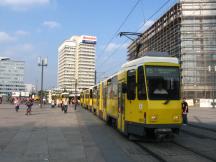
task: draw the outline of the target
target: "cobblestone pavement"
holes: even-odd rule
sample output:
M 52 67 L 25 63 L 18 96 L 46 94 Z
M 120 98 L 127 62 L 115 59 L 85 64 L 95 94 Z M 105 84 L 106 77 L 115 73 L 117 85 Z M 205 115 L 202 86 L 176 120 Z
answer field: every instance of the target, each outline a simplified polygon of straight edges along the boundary
M 69 113 L 65 114 L 58 108 L 54 108 L 46 107 L 41 109 L 37 106 L 33 107 L 31 116 L 25 116 L 25 106 L 21 106 L 19 112 L 15 112 L 13 105 L 3 104 L 0 107 L 0 162 L 106 162 L 117 162 L 150 161 L 159 161 L 152 154 L 136 145 L 134 141 L 130 141 L 115 130 L 107 126 L 103 121 L 99 119 L 91 113 L 79 107 L 76 111 L 70 106 L 68 112 Z M 141 143 L 141 145 L 150 148 L 168 161 L 214 161 L 216 149 L 216 132 L 208 130 L 203 130 L 200 128 L 188 126 L 183 128 L 183 133 L 176 137 L 175 141 L 185 146 L 184 147 L 176 146 L 172 143 L 164 143 L 160 144 L 152 143 Z M 190 109 L 189 120 L 195 125 L 200 123 L 214 130 L 216 117 L 216 111 L 212 109 L 197 109 Z M 199 152 L 205 154 L 213 159 L 204 157 L 199 155 Z M 196 134 L 190 134 L 191 129 Z M 203 138 L 203 131 L 205 132 L 205 136 Z M 192 149 L 192 151 L 187 149 L 187 148 Z

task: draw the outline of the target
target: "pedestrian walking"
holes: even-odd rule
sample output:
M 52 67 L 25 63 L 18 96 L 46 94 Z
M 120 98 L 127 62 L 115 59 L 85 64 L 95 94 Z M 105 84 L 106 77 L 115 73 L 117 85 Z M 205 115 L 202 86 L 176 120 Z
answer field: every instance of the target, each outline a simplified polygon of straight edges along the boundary
M 69 100 L 66 98 L 64 101 L 63 108 L 64 106 L 64 113 L 67 113 L 68 105 Z
M 32 100 L 28 98 L 26 102 L 27 110 L 26 109 L 26 114 L 24 115 L 31 115 L 31 108 L 33 105 L 33 101 Z
M 17 98 L 14 100 L 15 110 L 17 112 L 18 112 L 20 104 L 20 102 L 19 98 Z
M 188 108 L 188 102 L 187 104 L 186 99 L 184 96 L 182 103 L 182 115 L 183 121 L 183 125 L 186 125 L 188 122 L 187 118 Z
M 64 111 L 64 101 L 63 98 L 60 104 L 61 110 Z
M 51 102 L 51 107 L 54 108 L 55 107 L 55 103 L 53 99 Z
M 74 98 L 74 102 L 75 106 L 74 104 L 74 110 L 76 110 L 78 102 L 77 97 Z

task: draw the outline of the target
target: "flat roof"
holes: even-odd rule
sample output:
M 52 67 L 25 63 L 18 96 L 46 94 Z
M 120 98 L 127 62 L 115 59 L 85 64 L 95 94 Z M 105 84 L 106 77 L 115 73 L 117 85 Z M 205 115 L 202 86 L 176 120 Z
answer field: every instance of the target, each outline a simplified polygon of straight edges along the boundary
M 144 64 L 145 63 L 155 62 L 159 62 L 162 63 L 160 62 L 172 63 L 179 64 L 179 62 L 177 58 L 173 57 L 163 57 L 149 56 L 145 56 L 140 58 L 127 62 L 121 66 L 121 71 L 126 70 L 132 69 Z

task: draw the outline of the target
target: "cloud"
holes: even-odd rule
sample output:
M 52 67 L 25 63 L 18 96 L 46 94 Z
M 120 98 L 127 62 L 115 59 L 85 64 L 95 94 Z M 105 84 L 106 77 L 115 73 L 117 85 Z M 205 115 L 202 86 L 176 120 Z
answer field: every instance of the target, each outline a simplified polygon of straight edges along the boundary
M 4 6 L 9 7 L 15 9 L 25 9 L 29 7 L 37 6 L 42 5 L 46 5 L 50 3 L 50 0 L 0 0 L 0 6 Z
M 112 52 L 116 50 L 120 50 L 125 49 L 128 47 L 129 43 L 120 44 L 114 43 L 110 43 L 107 47 L 105 51 L 106 52 Z
M 1 6 L 17 7 L 28 7 L 38 5 L 45 5 L 50 3 L 50 0 L 1 0 L 0 3 Z
M 11 34 L 8 33 L 3 31 L 0 31 L 0 42 L 1 44 L 5 44 L 17 41 L 19 39 L 17 38 L 21 36 L 25 36 L 29 35 L 29 32 L 28 32 L 21 30 L 17 30 L 15 33 Z
M 13 41 L 17 39 L 16 38 L 12 36 L 5 32 L 0 32 L 0 43 L 8 43 Z
M 58 22 L 54 21 L 44 21 L 43 24 L 43 26 L 47 27 L 51 29 L 55 28 L 60 27 L 60 24 Z
M 15 33 L 16 36 L 25 36 L 29 35 L 29 32 L 21 30 L 17 30 Z
M 149 21 L 142 23 L 142 25 L 140 29 L 139 28 L 139 32 L 143 32 L 147 29 L 154 24 L 155 21 L 153 20 L 149 20 Z
M 30 56 L 33 54 L 34 50 L 34 48 L 32 44 L 28 43 L 23 43 L 25 44 L 19 44 L 15 46 L 11 47 L 11 46 L 5 49 L 7 50 L 3 51 L 2 52 L 2 53 L 4 56 L 13 57 L 25 58 L 27 56 L 25 55 Z

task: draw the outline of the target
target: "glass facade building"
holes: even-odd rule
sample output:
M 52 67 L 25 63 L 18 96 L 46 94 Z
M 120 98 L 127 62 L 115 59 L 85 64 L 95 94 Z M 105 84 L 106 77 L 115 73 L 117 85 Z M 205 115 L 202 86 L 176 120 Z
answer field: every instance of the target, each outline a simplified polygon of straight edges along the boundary
M 180 61 L 182 72 L 182 89 L 183 95 L 189 98 L 212 98 L 216 93 L 216 82 L 215 84 L 216 78 L 216 1 L 212 0 L 180 0 L 163 15 L 149 28 L 144 32 L 140 38 L 139 38 L 128 47 L 128 60 L 132 60 L 138 57 L 143 56 L 145 52 L 152 51 L 168 52 L 170 56 L 178 57 Z M 137 51 L 137 43 L 141 44 L 140 45 L 140 49 Z
M 0 94 L 5 94 L 7 95 L 12 93 L 13 92 L 18 92 L 25 91 L 24 78 L 24 62 L 22 61 L 15 61 L 8 58 L 2 57 L 0 57 Z

